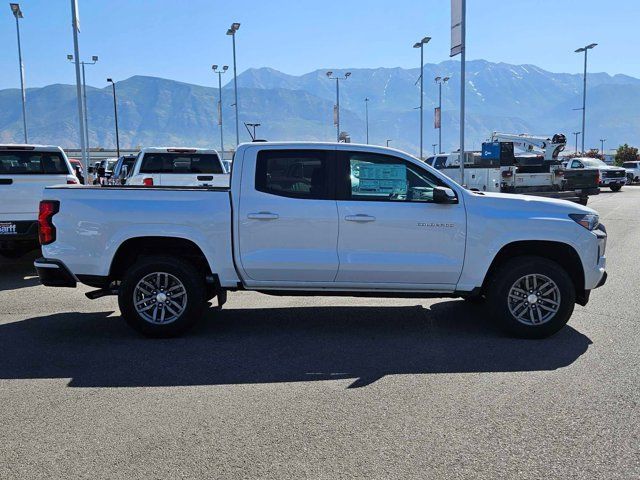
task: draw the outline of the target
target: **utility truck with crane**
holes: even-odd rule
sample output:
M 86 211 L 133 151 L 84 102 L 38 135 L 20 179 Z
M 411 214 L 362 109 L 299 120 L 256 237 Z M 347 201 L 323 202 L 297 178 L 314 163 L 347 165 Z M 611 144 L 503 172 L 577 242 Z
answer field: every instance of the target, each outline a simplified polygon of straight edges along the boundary
M 427 163 L 456 181 L 462 183 L 472 190 L 533 195 L 565 199 L 586 204 L 590 195 L 599 194 L 599 171 L 595 169 L 572 170 L 564 168 L 558 157 L 566 145 L 566 137 L 562 134 L 556 134 L 550 137 L 493 132 L 490 141 L 483 143 L 481 152 L 465 152 L 464 180 L 460 178 L 460 152 L 433 156 L 427 159 Z

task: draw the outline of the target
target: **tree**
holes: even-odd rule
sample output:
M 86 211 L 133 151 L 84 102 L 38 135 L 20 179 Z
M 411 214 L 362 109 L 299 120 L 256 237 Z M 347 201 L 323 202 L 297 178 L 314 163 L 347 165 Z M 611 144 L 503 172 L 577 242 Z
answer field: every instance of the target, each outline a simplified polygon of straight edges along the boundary
M 621 166 L 623 162 L 634 161 L 638 159 L 638 148 L 632 147 L 625 143 L 624 145 L 619 146 L 616 152 L 615 159 L 615 163 L 617 166 Z

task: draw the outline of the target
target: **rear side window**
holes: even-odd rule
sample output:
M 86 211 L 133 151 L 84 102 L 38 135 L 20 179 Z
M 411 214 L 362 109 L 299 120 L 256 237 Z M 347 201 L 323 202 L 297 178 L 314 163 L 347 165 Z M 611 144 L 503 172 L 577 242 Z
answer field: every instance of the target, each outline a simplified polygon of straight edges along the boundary
M 637 168 L 637 162 L 624 162 L 622 165 L 622 167 L 627 168 Z
M 66 175 L 70 173 L 62 155 L 56 152 L 43 152 L 26 151 L 22 152 L 0 152 L 0 175 L 21 175 L 56 174 Z
M 189 174 L 224 174 L 223 170 L 217 155 L 213 154 L 200 154 L 196 153 L 192 154 L 176 153 L 148 153 L 143 156 L 140 173 Z
M 325 150 L 263 150 L 258 153 L 256 168 L 256 176 L 255 180 L 256 190 L 270 194 L 288 197 L 310 199 L 327 199 L 332 197 L 331 177 L 328 156 L 334 152 Z

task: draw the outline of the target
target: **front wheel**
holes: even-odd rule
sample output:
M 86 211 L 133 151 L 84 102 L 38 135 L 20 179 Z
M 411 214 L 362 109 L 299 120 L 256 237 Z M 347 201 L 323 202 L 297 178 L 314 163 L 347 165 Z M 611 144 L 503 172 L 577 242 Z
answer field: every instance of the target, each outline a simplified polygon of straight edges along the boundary
M 492 275 L 487 290 L 487 298 L 494 317 L 506 331 L 516 336 L 524 338 L 543 338 L 553 335 L 567 323 L 574 309 L 576 294 L 574 284 L 566 271 L 557 263 L 542 257 L 524 256 L 508 260 Z
M 187 261 L 170 257 L 149 257 L 138 262 L 127 272 L 122 282 L 118 298 L 119 306 L 123 317 L 130 326 L 144 335 L 152 337 L 173 337 L 181 334 L 194 325 L 202 316 L 205 303 L 205 285 L 204 278 L 192 264 Z
M 616 192 L 621 190 L 622 186 L 620 185 L 613 185 L 611 186 L 610 187 L 611 191 Z

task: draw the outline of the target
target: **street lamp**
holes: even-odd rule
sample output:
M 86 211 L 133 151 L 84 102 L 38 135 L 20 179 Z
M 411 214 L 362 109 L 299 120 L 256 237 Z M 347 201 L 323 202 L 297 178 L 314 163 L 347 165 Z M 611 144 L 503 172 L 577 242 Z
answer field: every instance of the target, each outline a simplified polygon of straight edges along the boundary
M 419 77 L 420 85 L 420 159 L 423 159 L 423 101 L 424 97 L 423 92 L 423 84 L 424 56 L 424 45 L 430 41 L 432 37 L 425 37 L 418 42 L 413 45 L 413 48 L 420 48 L 420 79 Z
M 86 80 L 85 71 L 85 65 L 92 65 L 96 64 L 98 60 L 98 56 L 92 56 L 92 62 L 81 61 L 79 62 L 81 66 L 82 74 L 83 105 L 84 111 L 84 127 L 85 143 L 87 151 L 87 157 L 89 157 L 90 148 L 89 145 L 88 116 L 87 109 Z M 74 56 L 70 54 L 66 56 L 70 62 L 74 62 Z
M 246 123 L 246 122 L 244 123 L 247 129 L 252 137 L 252 141 L 256 139 L 256 127 L 258 127 L 262 125 L 259 123 Z M 253 129 L 253 134 L 251 135 L 251 130 L 250 132 L 249 127 L 252 127 Z
M 223 127 L 222 102 L 222 95 L 221 78 L 222 74 L 226 73 L 229 67 L 226 65 L 222 66 L 222 70 L 218 70 L 218 65 L 212 65 L 212 70 L 218 74 L 219 83 L 219 90 L 218 113 L 218 123 L 220 130 L 220 146 L 221 150 L 220 153 L 221 157 L 224 157 Z
M 236 50 L 235 35 L 240 27 L 240 23 L 234 22 L 231 26 L 227 31 L 226 34 L 232 36 L 233 56 L 233 63 L 234 85 L 235 114 L 236 134 L 236 147 L 239 143 L 239 126 L 238 103 L 237 80 Z
M 582 117 L 582 140 L 581 144 L 582 150 L 584 153 L 585 133 L 586 109 L 586 93 L 587 71 L 587 54 L 588 50 L 593 49 L 598 43 L 593 43 L 577 49 L 576 48 L 575 53 L 580 53 L 584 52 L 584 63 L 583 86 L 583 94 Z
M 578 152 L 578 136 L 579 136 L 581 132 L 572 132 L 572 133 L 575 137 L 575 147 L 576 155 Z
M 333 71 L 327 71 L 326 76 L 331 80 L 336 80 L 336 96 L 335 115 L 334 122 L 336 126 L 337 134 L 337 142 L 341 141 L 340 140 L 340 108 L 339 85 L 339 80 L 345 80 L 351 76 L 351 72 L 346 72 L 343 77 L 337 76 L 333 76 Z
M 433 80 L 438 84 L 439 90 L 438 112 L 439 116 L 438 127 L 439 132 L 438 133 L 438 153 L 443 153 L 442 150 L 442 84 L 447 82 L 451 78 L 447 76 L 443 78 L 438 76 Z
M 112 84 L 112 85 L 114 108 L 115 125 L 116 141 L 117 155 L 119 158 L 120 154 L 119 133 L 118 124 L 118 120 L 117 101 L 115 83 L 112 78 L 107 78 L 107 82 Z
M 20 30 L 19 23 L 19 19 L 23 18 L 23 14 L 18 3 L 10 3 L 10 7 L 16 21 L 17 40 L 19 63 L 21 90 L 22 108 L 23 126 L 24 144 L 28 143 L 27 125 L 26 116 L 26 99 L 24 67 L 22 59 Z
M 365 104 L 365 109 L 366 129 L 366 144 L 369 144 L 369 124 L 368 107 L 368 103 L 370 100 L 367 96 L 364 100 Z
M 604 157 L 604 143 L 605 143 L 607 139 L 600 139 L 601 145 L 601 152 Z

